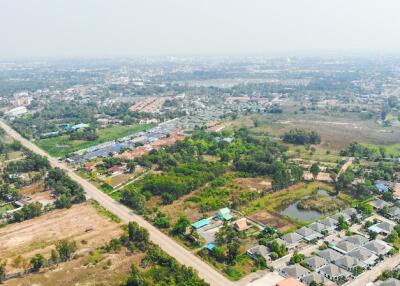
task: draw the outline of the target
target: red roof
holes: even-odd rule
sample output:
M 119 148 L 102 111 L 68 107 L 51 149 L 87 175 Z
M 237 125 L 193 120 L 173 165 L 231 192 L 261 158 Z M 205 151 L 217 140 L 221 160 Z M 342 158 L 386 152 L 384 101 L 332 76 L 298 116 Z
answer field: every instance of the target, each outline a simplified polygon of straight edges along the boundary
M 124 166 L 114 166 L 112 167 L 111 167 L 107 170 L 109 171 L 115 173 L 113 172 L 118 172 L 126 169 L 125 168 Z
M 300 282 L 294 278 L 290 277 L 287 278 L 277 283 L 276 286 L 304 286 L 306 285 Z

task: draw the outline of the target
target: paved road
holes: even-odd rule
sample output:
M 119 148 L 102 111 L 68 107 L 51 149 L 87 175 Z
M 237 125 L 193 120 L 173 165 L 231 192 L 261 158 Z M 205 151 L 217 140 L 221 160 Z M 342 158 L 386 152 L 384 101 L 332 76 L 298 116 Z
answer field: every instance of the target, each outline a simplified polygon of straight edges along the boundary
M 9 136 L 21 142 L 21 144 L 31 151 L 43 156 L 47 157 L 51 165 L 65 170 L 71 178 L 80 184 L 84 188 L 87 197 L 96 200 L 104 207 L 119 217 L 126 223 L 130 221 L 135 221 L 141 226 L 147 229 L 150 235 L 151 241 L 160 246 L 165 252 L 174 257 L 182 264 L 196 269 L 200 277 L 213 286 L 225 286 L 234 285 L 234 283 L 229 280 L 205 262 L 180 245 L 175 241 L 160 231 L 140 216 L 133 213 L 132 210 L 121 204 L 102 192 L 89 182 L 76 174 L 74 172 L 69 166 L 53 157 L 48 154 L 31 142 L 23 137 L 4 122 L 0 120 L 0 127 L 4 129 Z

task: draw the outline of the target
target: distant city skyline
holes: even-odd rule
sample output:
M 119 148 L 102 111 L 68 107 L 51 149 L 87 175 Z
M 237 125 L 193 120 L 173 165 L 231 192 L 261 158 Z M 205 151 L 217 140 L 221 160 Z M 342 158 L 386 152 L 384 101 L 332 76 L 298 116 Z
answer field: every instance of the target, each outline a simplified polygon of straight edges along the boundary
M 116 0 L 111 1 L 101 0 L 2 0 L 0 4 L 0 59 L 39 57 L 111 57 L 189 55 L 264 55 L 268 56 L 281 55 L 293 55 L 344 54 L 349 53 L 400 54 L 400 18 L 397 13 L 400 9 L 400 0 L 328 0 L 324 1 L 312 0 L 253 0 L 249 1 L 239 0 Z

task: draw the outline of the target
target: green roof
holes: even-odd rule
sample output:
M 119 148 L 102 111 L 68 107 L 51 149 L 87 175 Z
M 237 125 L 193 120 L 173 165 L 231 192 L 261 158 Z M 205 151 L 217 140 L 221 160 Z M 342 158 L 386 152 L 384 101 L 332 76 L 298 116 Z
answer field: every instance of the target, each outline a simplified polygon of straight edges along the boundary
M 232 219 L 232 217 L 231 212 L 229 208 L 223 208 L 219 210 L 218 209 L 217 216 L 217 217 L 221 219 L 228 220 Z

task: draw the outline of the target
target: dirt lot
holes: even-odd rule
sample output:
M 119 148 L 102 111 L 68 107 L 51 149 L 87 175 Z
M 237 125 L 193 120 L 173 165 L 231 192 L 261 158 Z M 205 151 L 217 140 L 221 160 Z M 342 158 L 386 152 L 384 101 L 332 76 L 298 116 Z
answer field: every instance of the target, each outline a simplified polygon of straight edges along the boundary
M 43 179 L 39 181 L 34 183 L 28 186 L 23 187 L 20 192 L 21 192 L 21 194 L 25 196 L 37 193 L 43 191 L 45 187 Z
M 265 225 L 278 229 L 279 232 L 285 232 L 291 229 L 296 226 L 295 224 L 278 214 L 275 214 L 270 212 L 266 210 L 262 210 L 250 216 L 250 218 L 256 221 L 260 222 Z
M 129 256 L 122 251 L 120 253 L 114 254 L 105 254 L 97 264 L 93 264 L 87 265 L 87 257 L 84 257 L 61 264 L 53 269 L 49 270 L 45 273 L 33 274 L 22 278 L 9 280 L 3 284 L 9 286 L 36 285 L 34 286 L 49 286 L 60 285 L 64 286 L 71 285 L 83 285 L 87 286 L 102 285 L 119 285 L 122 280 L 129 274 L 132 263 L 138 265 L 144 254 L 136 254 L 132 256 Z M 107 261 L 111 260 L 111 265 L 107 267 Z
M 238 178 L 234 179 L 234 184 L 241 187 L 255 191 L 259 192 L 271 189 L 272 185 L 271 181 L 261 177 L 257 177 L 255 178 Z
M 29 259 L 38 252 L 48 257 L 56 242 L 62 239 L 72 239 L 76 241 L 79 253 L 84 253 L 107 242 L 112 238 L 118 237 L 122 232 L 120 226 L 107 218 L 99 215 L 95 209 L 88 203 L 83 204 L 76 205 L 68 209 L 56 210 L 37 218 L 22 222 L 9 225 L 0 229 L 0 257 L 8 260 L 7 267 L 7 271 L 16 271 L 15 267 L 12 262 L 16 257 L 20 255 L 24 258 Z M 87 227 L 93 228 L 92 231 L 86 232 Z M 83 245 L 82 241 L 86 242 Z

